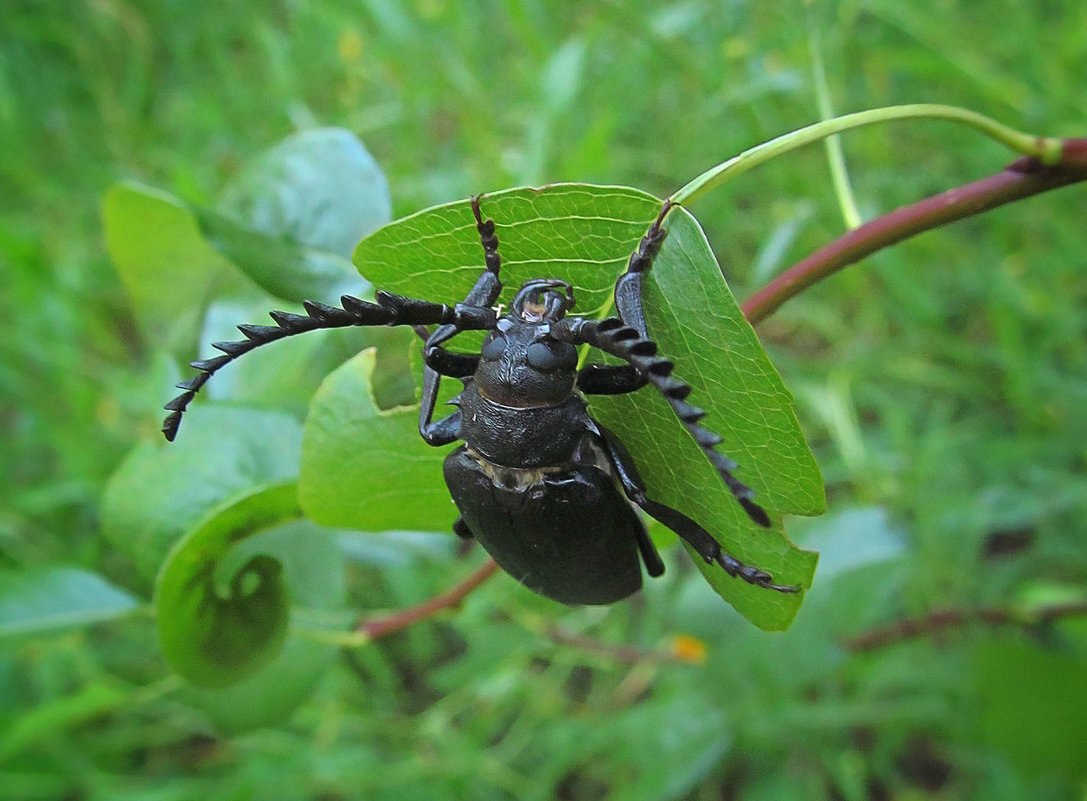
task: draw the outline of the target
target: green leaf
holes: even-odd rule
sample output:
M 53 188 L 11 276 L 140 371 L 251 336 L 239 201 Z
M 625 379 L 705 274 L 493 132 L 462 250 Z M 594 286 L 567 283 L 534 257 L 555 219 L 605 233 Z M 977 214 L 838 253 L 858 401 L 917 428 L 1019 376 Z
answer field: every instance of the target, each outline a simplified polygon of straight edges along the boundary
M 371 394 L 371 379 L 377 362 L 374 349 L 366 349 L 327 377 L 315 396 L 304 429 L 298 498 L 308 517 L 318 523 L 366 531 L 405 530 L 450 531 L 456 514 L 441 474 L 444 452 L 426 445 L 417 433 L 418 407 L 400 407 L 386 411 L 379 409 Z
M 119 686 L 112 681 L 98 681 L 69 694 L 38 704 L 6 725 L 0 735 L 0 762 L 5 762 L 28 747 L 57 736 L 89 721 L 107 714 L 131 702 L 135 690 Z
M 222 274 L 227 262 L 205 242 L 190 208 L 172 195 L 134 182 L 124 182 L 112 185 L 103 199 L 104 230 L 107 248 L 127 293 L 142 333 L 147 342 L 176 351 L 187 352 L 194 346 L 205 303 L 218 275 Z
M 254 159 L 224 191 L 217 209 L 255 230 L 271 237 L 286 237 L 297 243 L 348 258 L 360 239 L 391 219 L 391 203 L 387 182 L 375 160 L 353 133 L 344 129 L 322 128 L 296 133 Z
M 226 257 L 266 292 L 281 299 L 297 302 L 312 298 L 330 298 L 346 292 L 348 288 L 358 289 L 359 281 L 353 278 L 348 260 L 333 253 L 302 245 L 284 236 L 271 236 L 255 231 L 224 215 L 207 209 L 193 207 L 193 212 L 208 243 Z
M 668 237 L 644 286 L 649 334 L 676 365 L 675 375 L 693 386 L 690 401 L 708 412 L 702 424 L 725 437 L 720 450 L 739 462 L 738 477 L 755 490 L 757 501 L 773 512 L 812 515 L 824 510 L 822 482 L 813 457 L 799 429 L 793 401 L 720 276 L 720 270 L 696 220 L 680 208 L 667 219 Z M 661 396 L 643 390 L 636 394 L 591 398 L 592 413 L 614 431 L 634 455 L 652 498 L 686 512 L 711 533 L 731 555 L 770 572 L 777 583 L 809 587 L 818 556 L 793 546 L 779 527 L 768 531 L 751 522 Z M 698 567 L 714 589 L 757 626 L 776 631 L 788 627 L 803 599 L 801 593 L 791 595 L 769 592 L 732 578 L 688 549 Z
M 184 351 L 192 346 L 207 299 L 217 280 L 231 280 L 226 264 L 233 264 L 264 290 L 277 297 L 297 302 L 311 298 L 333 298 L 344 292 L 365 293 L 348 260 L 355 243 L 391 218 L 391 205 L 386 180 L 364 145 L 349 131 L 331 128 L 300 132 L 257 157 L 224 192 L 217 209 L 207 209 L 133 181 L 112 185 L 102 202 L 106 242 L 147 341 Z
M 973 657 L 977 685 L 976 708 L 980 713 L 975 721 L 980 741 L 1005 754 L 1018 769 L 1028 776 L 1060 774 L 1081 782 L 1086 778 L 1083 744 L 1087 739 L 1087 652 L 1081 639 L 1073 644 L 1067 642 L 1063 648 L 1045 648 L 1024 639 L 1000 642 L 995 640 L 981 646 Z M 1025 721 L 1040 721 L 1030 728 L 1030 736 L 1024 736 Z
M 391 206 L 386 180 L 371 155 L 354 135 L 342 129 L 329 128 L 300 132 L 257 157 L 224 192 L 217 210 L 193 209 L 206 239 L 261 287 L 276 297 L 297 302 L 311 298 L 333 298 L 345 292 L 363 292 L 348 260 L 354 245 L 364 236 L 390 220 Z
M 650 801 L 683 797 L 721 762 L 728 752 L 732 739 L 729 723 L 724 714 L 703 697 L 676 695 L 653 704 L 637 704 L 608 721 L 614 729 L 615 741 L 603 746 L 597 760 L 615 765 L 614 775 L 627 777 L 610 796 L 618 801 Z M 631 731 L 643 732 L 644 736 L 631 738 L 622 736 Z
M 703 424 L 725 437 L 720 449 L 740 463 L 738 476 L 756 491 L 760 503 L 777 512 L 816 516 L 825 510 L 825 498 L 819 469 L 800 429 L 793 399 L 721 276 L 721 270 L 698 222 L 684 209 L 676 209 L 666 221 L 668 235 L 646 283 L 644 299 L 650 336 L 660 344 L 663 353 L 676 362 L 676 374 L 693 387 L 691 401 L 708 412 Z M 616 398 L 620 407 L 640 404 L 645 392 Z
M 289 717 L 290 713 L 311 696 L 323 676 L 334 661 L 338 651 L 337 647 L 319 644 L 311 639 L 289 632 L 278 653 L 258 671 L 227 687 L 216 689 L 189 687 L 187 693 L 193 704 L 205 712 L 220 732 L 233 735 L 279 724 Z
M 135 448 L 110 479 L 102 503 L 102 532 L 117 548 L 132 557 L 141 576 L 153 580 L 172 544 L 215 506 L 232 497 L 270 483 L 295 479 L 301 438 L 300 424 L 289 415 L 243 407 L 227 407 L 206 403 L 185 422 L 185 427 L 175 443 L 145 442 Z
M 179 541 L 166 561 L 156 583 L 155 598 L 159 639 L 164 655 L 172 668 L 189 682 L 203 687 L 224 687 L 252 673 L 278 653 L 286 634 L 289 615 L 289 601 L 280 561 L 264 553 L 250 554 L 247 560 L 220 580 L 219 566 L 233 545 L 254 534 L 300 519 L 301 512 L 297 504 L 295 484 L 290 483 L 261 488 L 241 498 L 218 507 Z
M 137 600 L 131 595 L 95 573 L 76 568 L 55 566 L 43 569 L 20 572 L 6 570 L 0 571 L 0 638 L 25 634 L 36 634 L 92 624 L 117 618 L 128 614 L 138 606 Z
M 669 234 L 645 284 L 647 324 L 662 353 L 676 362 L 676 374 L 694 387 L 690 401 L 708 411 L 704 424 L 726 437 L 722 450 L 741 463 L 737 475 L 756 491 L 759 502 L 776 513 L 818 514 L 824 507 L 821 477 L 799 428 L 792 400 L 722 279 L 720 269 L 696 220 L 679 208 L 665 222 Z M 501 246 L 506 303 L 525 279 L 560 276 L 575 285 L 579 314 L 600 315 L 609 312 L 614 281 L 660 207 L 661 200 L 631 188 L 565 184 L 536 189 L 523 187 L 483 197 L 483 214 L 494 219 Z M 662 398 L 647 389 L 634 395 L 592 398 L 592 412 L 618 433 L 636 459 L 652 498 L 690 513 L 737 558 L 769 570 L 780 583 L 809 587 L 817 556 L 794 547 L 779 529 L 767 532 L 750 521 Z M 462 201 L 428 209 L 387 226 L 361 242 L 354 255 L 360 270 L 374 284 L 391 292 L 452 303 L 464 296 L 480 273 L 482 254 L 469 204 Z M 345 388 L 316 397 L 306 429 L 306 453 L 337 452 L 340 475 L 352 474 L 359 485 L 332 478 L 332 461 L 302 473 L 302 503 L 313 516 L 325 505 L 344 511 L 346 490 L 355 508 L 373 507 L 365 489 L 389 467 L 390 454 L 411 465 L 400 474 L 413 481 L 422 475 L 422 457 L 405 457 L 407 437 L 384 441 L 379 470 L 369 466 L 370 449 L 336 447 L 337 426 L 352 418 L 344 408 Z M 713 587 L 758 626 L 774 630 L 788 626 L 803 597 L 767 592 L 736 580 L 695 558 Z M 366 443 L 351 430 L 338 429 L 343 440 Z M 427 498 L 419 506 L 431 510 L 434 501 Z
M 609 305 L 613 283 L 659 208 L 662 201 L 637 189 L 579 184 L 558 184 L 540 188 L 519 188 L 486 195 L 480 200 L 485 217 L 494 218 L 503 261 L 502 279 L 506 289 L 504 298 L 507 302 L 526 279 L 559 276 L 575 285 L 578 314 L 593 315 Z M 391 223 L 360 242 L 353 257 L 357 268 L 375 286 L 392 292 L 444 302 L 462 300 L 482 271 L 482 251 L 469 203 L 463 200 L 430 208 Z

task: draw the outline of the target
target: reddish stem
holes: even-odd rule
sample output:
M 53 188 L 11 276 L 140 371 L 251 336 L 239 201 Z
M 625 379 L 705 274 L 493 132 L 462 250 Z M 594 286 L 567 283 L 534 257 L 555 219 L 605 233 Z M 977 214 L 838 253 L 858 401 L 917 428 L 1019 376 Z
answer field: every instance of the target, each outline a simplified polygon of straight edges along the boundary
M 847 649 L 855 651 L 870 651 L 904 641 L 976 623 L 992 626 L 1012 625 L 1031 626 L 1046 624 L 1065 617 L 1087 614 L 1087 600 L 1043 607 L 1026 613 L 1004 608 L 985 608 L 972 610 L 947 609 L 934 611 L 922 616 L 904 619 L 884 626 L 877 627 L 844 640 L 843 644 Z
M 762 321 L 788 300 L 821 280 L 868 255 L 919 233 L 1034 195 L 1087 179 L 1087 139 L 1071 139 L 1064 142 L 1061 163 L 1048 167 L 1032 158 L 1019 159 L 997 174 L 950 190 L 899 209 L 861 225 L 794 265 L 748 299 L 741 308 L 752 324 Z
M 449 590 L 420 604 L 397 611 L 387 615 L 360 622 L 354 631 L 375 639 L 405 628 L 442 610 L 458 606 L 464 598 L 494 574 L 498 569 L 497 563 L 488 558 L 475 572 Z

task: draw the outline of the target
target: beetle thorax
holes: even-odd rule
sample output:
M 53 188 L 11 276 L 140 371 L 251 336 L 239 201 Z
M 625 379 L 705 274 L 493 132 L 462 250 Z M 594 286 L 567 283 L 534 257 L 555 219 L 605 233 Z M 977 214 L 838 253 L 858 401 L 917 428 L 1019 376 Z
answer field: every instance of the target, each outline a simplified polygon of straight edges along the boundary
M 572 345 L 552 339 L 548 322 L 529 323 L 516 319 L 512 315 L 502 319 L 483 344 L 480 362 L 475 374 L 476 387 L 482 396 L 495 403 L 518 408 L 557 405 L 570 398 L 574 391 L 576 381 L 577 351 Z

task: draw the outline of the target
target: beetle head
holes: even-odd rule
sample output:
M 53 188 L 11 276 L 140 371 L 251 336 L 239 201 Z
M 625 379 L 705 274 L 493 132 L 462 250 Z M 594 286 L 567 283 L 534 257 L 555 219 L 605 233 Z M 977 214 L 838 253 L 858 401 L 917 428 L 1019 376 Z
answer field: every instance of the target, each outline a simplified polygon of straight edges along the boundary
M 523 285 L 513 300 L 511 316 L 523 323 L 534 324 L 557 321 L 576 304 L 572 286 L 567 282 L 555 279 L 532 279 Z

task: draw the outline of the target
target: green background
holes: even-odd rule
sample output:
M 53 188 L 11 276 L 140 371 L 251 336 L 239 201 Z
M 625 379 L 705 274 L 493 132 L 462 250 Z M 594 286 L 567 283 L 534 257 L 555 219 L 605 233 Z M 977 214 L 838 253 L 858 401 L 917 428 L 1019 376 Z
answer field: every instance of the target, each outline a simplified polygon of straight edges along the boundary
M 662 196 L 737 151 L 817 119 L 808 7 L 799 3 L 322 2 L 317 3 L 10 2 L 0 14 L 0 798 L 11 799 L 766 799 L 1063 799 L 1083 796 L 1087 758 L 1087 631 L 1081 618 L 1043 626 L 964 626 L 862 654 L 843 647 L 844 639 L 877 625 L 938 610 L 1081 603 L 1087 578 L 1087 290 L 1082 187 L 1068 189 L 927 235 L 867 261 L 793 301 L 757 329 L 791 390 L 828 485 L 829 514 L 788 524 L 796 543 L 823 553 L 814 585 L 793 627 L 782 635 L 759 632 L 718 599 L 678 548 L 667 551 L 668 573 L 634 600 L 606 609 L 564 610 L 496 576 L 460 610 L 369 646 L 338 649 L 319 637 L 360 613 L 411 605 L 445 589 L 479 564 L 479 552 L 457 556 L 451 536 L 362 536 L 286 528 L 263 535 L 268 553 L 311 537 L 310 560 L 282 567 L 304 609 L 294 612 L 283 652 L 260 674 L 226 691 L 194 689 L 166 667 L 149 607 L 158 551 L 109 528 L 111 511 L 129 504 L 179 509 L 179 535 L 193 521 L 165 478 L 160 496 L 103 500 L 107 482 L 131 449 L 157 447 L 159 409 L 179 371 L 165 348 L 195 324 L 177 302 L 174 321 L 141 319 L 107 255 L 100 203 L 113 182 L 133 178 L 209 207 L 247 163 L 291 133 L 319 126 L 345 126 L 363 140 L 389 180 L 394 218 L 477 192 L 559 180 L 631 185 Z M 1082 135 L 1087 11 L 1080 3 L 870 1 L 813 6 L 835 112 L 918 101 L 962 104 L 1037 134 Z M 696 203 L 696 213 L 739 299 L 844 229 L 822 148 L 814 147 L 775 162 Z M 969 132 L 937 123 L 899 123 L 851 134 L 842 141 L 859 208 L 866 217 L 999 169 L 1011 156 Z M 237 451 L 238 465 L 271 484 L 319 376 L 293 376 L 263 416 L 237 423 L 256 444 Z M 698 637 L 708 650 L 701 665 L 660 658 L 678 632 Z M 190 270 L 226 269 L 214 253 L 192 252 Z M 286 444 L 269 443 L 264 426 L 283 432 Z

